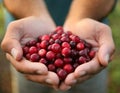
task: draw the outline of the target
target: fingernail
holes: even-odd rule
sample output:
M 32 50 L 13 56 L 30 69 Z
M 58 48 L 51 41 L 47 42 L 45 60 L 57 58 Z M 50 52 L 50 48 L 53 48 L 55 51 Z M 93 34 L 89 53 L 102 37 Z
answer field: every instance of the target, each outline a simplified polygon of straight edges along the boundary
M 14 48 L 12 48 L 11 52 L 12 56 L 16 59 L 17 57 L 18 51 Z
M 51 84 L 53 83 L 51 79 L 46 79 L 46 83 Z
M 35 72 L 38 74 L 42 74 L 42 72 L 43 71 L 39 70 Z
M 106 55 L 105 58 L 105 62 L 107 62 L 108 64 L 109 59 L 109 55 Z
M 78 74 L 81 76 L 83 76 L 87 74 L 86 71 L 82 71 Z
M 67 90 L 71 89 L 71 86 L 69 86 L 65 89 Z

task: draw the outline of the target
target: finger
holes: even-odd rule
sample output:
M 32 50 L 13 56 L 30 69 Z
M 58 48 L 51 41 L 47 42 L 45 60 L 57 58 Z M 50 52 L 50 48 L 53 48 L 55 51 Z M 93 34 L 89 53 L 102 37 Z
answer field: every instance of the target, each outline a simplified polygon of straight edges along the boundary
M 92 77 L 94 75 L 86 75 L 77 79 L 77 83 L 82 83 Z
M 19 27 L 16 27 L 17 23 L 16 22 L 12 22 L 8 27 L 6 34 L 1 44 L 2 49 L 6 52 L 12 54 L 12 55 L 16 60 L 20 60 L 22 57 L 22 49 L 20 44 L 19 41 L 21 37 L 20 35 L 22 34 L 19 32 L 22 32 L 18 30 L 22 30 L 22 26 L 19 25 Z
M 111 30 L 108 26 L 104 25 L 103 28 L 99 29 L 102 31 L 99 31 L 99 41 L 100 47 L 98 53 L 98 57 L 100 62 L 103 66 L 107 66 L 109 61 L 115 50 L 114 42 L 113 42 Z
M 47 68 L 44 64 L 40 63 L 31 62 L 27 60 L 24 59 L 24 58 L 20 61 L 15 60 L 10 54 L 6 54 L 7 59 L 9 60 L 16 69 L 18 71 L 22 73 L 31 74 L 47 74 L 48 72 Z
M 66 91 L 70 89 L 71 87 L 72 86 L 65 84 L 64 82 L 62 83 L 61 84 L 59 88 L 59 90 Z
M 48 72 L 48 74 L 44 75 L 27 75 L 29 74 L 25 75 L 27 79 L 32 81 L 35 82 L 40 83 L 44 85 L 46 85 L 52 87 L 56 89 L 58 87 L 59 81 L 58 76 L 53 72 Z
M 87 63 L 81 65 L 77 67 L 74 73 L 75 77 L 78 78 L 76 77 L 81 77 L 87 74 L 90 75 L 94 75 L 101 71 L 104 67 L 101 66 L 96 57 L 94 59 Z
M 77 82 L 76 78 L 74 74 L 75 73 L 71 73 L 66 77 L 65 82 L 65 84 L 68 85 L 72 86 L 73 85 Z

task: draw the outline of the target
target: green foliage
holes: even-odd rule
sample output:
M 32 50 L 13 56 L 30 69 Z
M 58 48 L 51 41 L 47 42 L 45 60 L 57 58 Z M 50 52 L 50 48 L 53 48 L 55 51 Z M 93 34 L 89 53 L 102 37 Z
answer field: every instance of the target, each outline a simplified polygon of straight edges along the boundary
M 110 65 L 109 68 L 109 93 L 120 93 L 120 88 L 119 90 L 120 84 L 120 1 L 119 1 L 114 12 L 110 15 L 109 20 L 110 18 L 110 25 L 112 29 L 114 42 L 115 42 L 116 49 L 115 54 L 113 60 Z

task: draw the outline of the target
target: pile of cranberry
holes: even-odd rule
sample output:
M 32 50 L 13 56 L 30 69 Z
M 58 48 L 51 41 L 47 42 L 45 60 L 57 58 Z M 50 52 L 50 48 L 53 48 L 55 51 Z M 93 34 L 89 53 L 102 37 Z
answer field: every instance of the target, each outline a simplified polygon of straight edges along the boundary
M 64 32 L 63 28 L 60 26 L 58 26 L 55 31 L 49 34 L 44 34 L 46 35 L 40 36 L 36 39 L 38 40 L 32 40 L 26 43 L 24 47 L 23 48 L 23 54 L 26 59 L 31 61 L 32 62 L 37 62 L 42 63 L 46 65 L 49 71 L 52 71 L 56 73 L 60 79 L 60 80 L 64 80 L 68 74 L 74 71 L 76 67 L 82 64 L 90 61 L 95 55 L 95 51 L 92 50 L 92 46 L 88 43 L 81 39 L 77 36 L 68 31 L 69 32 Z

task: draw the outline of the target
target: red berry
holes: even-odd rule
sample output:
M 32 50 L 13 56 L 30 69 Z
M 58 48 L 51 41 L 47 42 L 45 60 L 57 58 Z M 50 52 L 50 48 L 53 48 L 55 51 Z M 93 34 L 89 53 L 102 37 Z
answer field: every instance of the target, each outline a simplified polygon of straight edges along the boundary
M 39 41 L 38 43 L 37 41 L 36 46 L 38 49 L 39 51 L 41 49 L 41 45 Z
M 36 40 L 32 40 L 28 43 L 30 43 L 30 46 L 35 46 L 37 42 Z
M 45 64 L 46 66 L 48 62 L 47 61 L 45 58 L 41 58 L 39 61 L 39 62 Z
M 92 59 L 95 55 L 95 50 L 94 52 L 93 50 L 89 52 L 90 59 L 91 57 Z
M 53 60 L 55 57 L 55 53 L 51 51 L 48 51 L 46 54 L 46 58 L 49 60 Z
M 49 44 L 53 44 L 54 43 L 54 39 L 50 39 L 49 42 Z
M 47 48 L 48 44 L 49 44 L 48 41 L 44 40 L 43 40 L 40 45 L 42 49 L 43 47 L 44 49 Z
M 65 58 L 66 57 L 70 56 L 71 52 L 70 48 L 63 48 L 62 50 L 62 54 Z
M 69 37 L 71 40 L 76 42 L 77 43 L 81 42 L 80 41 L 80 38 L 79 37 L 72 34 L 72 35 L 69 36 Z
M 54 63 L 55 66 L 58 67 L 62 67 L 64 64 L 63 60 L 59 58 L 60 59 L 56 59 Z
M 56 38 L 55 43 L 61 44 L 63 42 L 59 39 L 57 39 Z
M 58 26 L 55 31 L 58 33 L 61 33 L 59 34 L 63 33 L 63 27 L 62 26 Z
M 56 68 L 54 64 L 49 64 L 48 66 L 48 70 L 51 71 L 55 71 Z
M 70 41 L 70 44 L 71 48 L 75 48 L 76 46 L 76 42 L 74 41 Z
M 47 51 L 44 49 L 40 49 L 38 53 L 40 56 L 41 57 L 45 57 Z
M 63 60 L 65 63 L 66 64 L 72 63 L 72 58 L 66 57 L 68 58 L 64 58 Z
M 60 38 L 60 35 L 58 34 L 54 34 L 53 36 L 52 34 L 52 39 L 54 39 L 55 40 Z
M 62 44 L 62 48 L 68 47 L 66 48 L 71 48 L 69 43 L 67 42 L 63 42 Z
M 60 40 L 63 42 L 69 42 L 70 41 L 69 38 L 66 37 L 62 37 Z
M 30 57 L 30 61 L 34 62 L 38 62 L 40 57 L 39 56 L 37 53 L 33 53 Z
M 25 56 L 28 52 L 29 54 L 29 47 L 27 46 L 25 46 L 21 49 L 23 49 L 23 53 Z
M 79 58 L 79 64 L 82 64 L 86 62 L 86 58 L 82 56 L 80 57 Z
M 67 73 L 64 69 L 60 69 L 59 71 L 58 69 L 57 75 L 59 76 L 60 80 L 64 80 L 66 78 L 67 74 Z
M 78 43 L 76 47 L 78 50 L 81 50 L 85 48 L 84 44 L 82 43 Z
M 26 59 L 29 60 L 30 60 L 30 58 L 31 54 L 29 53 L 25 55 Z
M 46 41 L 50 39 L 50 36 L 48 35 L 43 35 L 41 38 L 42 42 L 43 40 L 47 40 Z
M 53 44 L 52 44 L 51 48 L 53 52 L 56 52 L 57 53 L 61 51 L 61 46 L 59 44 L 55 43 Z
M 29 48 L 29 53 L 31 54 L 39 52 L 38 51 L 37 47 L 33 46 Z
M 67 64 L 62 68 L 68 73 L 70 73 L 74 71 L 74 69 L 71 64 Z

